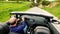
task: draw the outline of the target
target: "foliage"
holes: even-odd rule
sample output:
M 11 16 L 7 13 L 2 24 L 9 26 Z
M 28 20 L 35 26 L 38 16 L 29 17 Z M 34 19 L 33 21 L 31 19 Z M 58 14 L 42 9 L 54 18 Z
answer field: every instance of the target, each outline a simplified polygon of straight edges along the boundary
M 37 0 L 37 4 L 38 3 L 43 0 Z
M 20 1 L 30 1 L 28 0 L 17 0 Z M 16 0 L 8 0 L 11 1 L 18 1 Z M 1 1 L 6 1 L 4 0 L 0 0 Z
M 5 0 L 0 0 L 0 1 L 4 1 Z
M 51 13 L 60 19 L 60 4 L 56 5 L 55 7 L 51 8 L 44 7 L 43 9 Z
M 42 5 L 49 5 L 51 3 L 48 1 L 42 1 Z
M 5 3 L 0 2 L 0 21 L 3 22 L 7 21 L 8 20 L 10 16 L 9 13 L 13 11 L 24 11 L 30 8 L 30 7 L 27 5 L 31 3 L 29 2 L 18 3 L 14 2 L 12 3 L 8 2 L 10 3 L 5 2 L 7 3 L 3 2 Z

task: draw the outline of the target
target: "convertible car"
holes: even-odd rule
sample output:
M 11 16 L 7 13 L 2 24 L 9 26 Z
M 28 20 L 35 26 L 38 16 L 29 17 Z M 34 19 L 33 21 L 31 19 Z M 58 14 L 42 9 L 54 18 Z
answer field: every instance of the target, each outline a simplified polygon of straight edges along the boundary
M 11 12 L 10 14 L 11 16 L 10 17 L 13 15 L 14 16 L 18 19 L 21 17 L 25 17 L 25 21 L 27 25 L 24 30 L 24 33 L 27 34 L 59 34 L 59 33 L 56 29 L 51 23 L 58 22 L 58 21 L 53 19 L 53 16 L 49 16 L 36 13 L 32 13 L 24 12 Z M 9 25 L 5 24 L 0 24 L 0 34 L 9 34 Z M 17 33 L 12 33 L 15 34 L 19 34 Z

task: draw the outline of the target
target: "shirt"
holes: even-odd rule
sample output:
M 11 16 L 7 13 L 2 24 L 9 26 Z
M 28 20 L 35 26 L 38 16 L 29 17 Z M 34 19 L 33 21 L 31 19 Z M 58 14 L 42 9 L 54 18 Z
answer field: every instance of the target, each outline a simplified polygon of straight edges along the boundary
M 24 29 L 26 25 L 26 23 L 24 21 L 19 24 L 20 25 L 15 26 L 11 26 L 10 28 L 10 32 L 16 32 L 14 33 L 24 34 L 23 28 Z

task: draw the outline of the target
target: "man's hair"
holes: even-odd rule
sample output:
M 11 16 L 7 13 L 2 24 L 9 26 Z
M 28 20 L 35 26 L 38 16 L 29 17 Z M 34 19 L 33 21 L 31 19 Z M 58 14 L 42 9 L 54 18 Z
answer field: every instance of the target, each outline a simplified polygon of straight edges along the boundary
M 17 18 L 13 17 L 12 17 L 7 21 L 11 23 L 9 24 L 12 25 L 16 23 Z

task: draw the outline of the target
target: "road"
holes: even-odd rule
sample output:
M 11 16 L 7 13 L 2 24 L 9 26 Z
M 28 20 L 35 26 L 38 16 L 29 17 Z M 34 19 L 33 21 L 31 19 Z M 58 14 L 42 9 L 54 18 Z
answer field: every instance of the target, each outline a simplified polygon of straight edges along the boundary
M 52 16 L 55 17 L 53 18 L 57 20 L 59 19 L 50 13 L 44 10 L 37 7 L 34 7 L 30 9 L 25 12 L 32 13 L 42 14 L 45 15 Z

